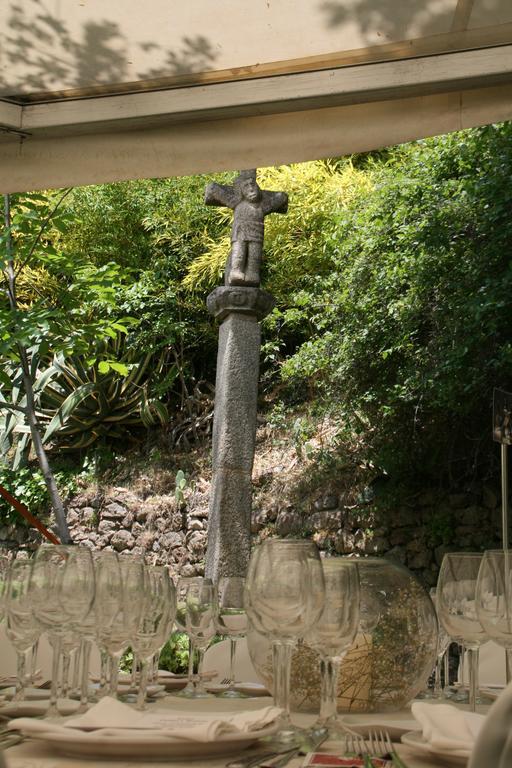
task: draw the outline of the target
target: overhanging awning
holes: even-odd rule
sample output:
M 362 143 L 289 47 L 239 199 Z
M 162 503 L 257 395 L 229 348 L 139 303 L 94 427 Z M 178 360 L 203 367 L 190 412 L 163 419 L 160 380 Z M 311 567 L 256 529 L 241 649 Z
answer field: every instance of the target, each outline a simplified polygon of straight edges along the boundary
M 439 0 L 418 5 L 394 0 L 343 0 L 314 4 L 305 0 L 255 0 L 251 2 L 198 0 L 170 14 L 171 3 L 155 0 L 144 5 L 130 0 L 71 0 L 67 3 L 17 0 L 0 11 L 0 190 L 9 191 L 102 182 L 139 177 L 168 176 L 285 163 L 364 151 L 421 137 L 512 118 L 512 4 L 503 0 Z

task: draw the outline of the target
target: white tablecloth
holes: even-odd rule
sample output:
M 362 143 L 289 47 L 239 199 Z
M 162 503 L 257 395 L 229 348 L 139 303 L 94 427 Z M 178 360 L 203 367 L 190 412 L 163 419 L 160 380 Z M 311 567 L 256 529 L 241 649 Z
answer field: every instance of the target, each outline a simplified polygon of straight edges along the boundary
M 94 764 L 95 768 L 154 768 L 158 765 L 168 765 L 179 768 L 223 768 L 230 759 L 225 757 L 219 759 L 188 761 L 173 760 L 156 762 L 135 760 L 89 760 L 60 755 L 36 741 L 27 741 L 9 749 L 5 753 L 7 768 L 91 768 Z M 153 706 L 161 708 L 177 709 L 181 712 L 194 711 L 231 711 L 239 709 L 256 709 L 269 704 L 272 700 L 264 697 L 234 701 L 218 699 L 208 699 L 192 701 L 172 696 L 168 696 Z M 409 768 L 453 768 L 440 761 L 419 757 L 403 745 L 397 745 L 397 750 L 406 762 Z M 412 723 L 410 711 L 391 715 L 348 715 L 349 722 L 373 723 L 378 721 L 385 723 L 388 719 L 391 723 L 403 719 L 405 724 Z M 306 726 L 314 722 L 315 716 L 302 714 L 293 714 L 292 720 L 299 725 Z M 340 752 L 339 746 L 334 742 L 327 742 L 322 747 L 322 751 Z M 303 757 L 289 762 L 289 768 L 301 768 Z

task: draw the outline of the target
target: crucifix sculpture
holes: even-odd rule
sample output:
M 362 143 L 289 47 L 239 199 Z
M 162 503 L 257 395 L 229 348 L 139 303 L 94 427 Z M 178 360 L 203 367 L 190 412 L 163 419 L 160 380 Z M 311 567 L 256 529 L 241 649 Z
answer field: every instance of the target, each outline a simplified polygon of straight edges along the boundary
M 207 205 L 230 207 L 234 212 L 231 241 L 231 250 L 225 273 L 225 285 L 232 286 L 256 287 L 260 285 L 260 272 L 264 235 L 264 217 L 271 213 L 287 213 L 288 199 L 286 193 L 261 190 L 257 183 L 255 170 L 241 171 L 231 187 L 212 183 L 207 186 L 205 193 L 205 201 Z
M 225 269 L 225 285 L 217 288 L 208 296 L 207 305 L 210 312 L 220 321 L 213 434 L 213 469 L 209 515 L 206 575 L 216 580 L 221 576 L 245 576 L 250 555 L 251 533 L 252 472 L 255 446 L 260 345 L 261 341 L 260 322 L 274 307 L 274 297 L 259 288 L 264 235 L 264 218 L 271 213 L 287 213 L 288 197 L 285 193 L 261 190 L 257 183 L 255 170 L 241 171 L 232 186 L 209 184 L 205 192 L 205 204 L 231 207 L 234 212 L 230 252 Z

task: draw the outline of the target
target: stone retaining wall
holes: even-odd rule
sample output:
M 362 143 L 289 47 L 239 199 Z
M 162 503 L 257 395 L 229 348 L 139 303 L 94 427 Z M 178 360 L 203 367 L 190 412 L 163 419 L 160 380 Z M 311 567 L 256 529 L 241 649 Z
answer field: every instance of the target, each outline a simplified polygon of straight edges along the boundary
M 334 554 L 376 554 L 394 557 L 416 573 L 426 585 L 434 585 L 444 552 L 454 550 L 479 550 L 500 545 L 501 511 L 498 490 L 486 485 L 476 485 L 467 491 L 443 494 L 429 490 L 396 505 L 369 494 L 358 504 L 346 505 L 343 493 L 327 492 L 313 500 L 306 511 L 299 511 L 290 504 L 259 504 L 256 496 L 252 522 L 252 531 L 256 540 L 270 535 L 291 536 L 312 536 L 320 548 Z M 172 574 L 187 576 L 203 574 L 205 559 L 209 490 L 197 491 L 186 489 L 184 503 L 178 503 L 173 495 L 138 495 L 126 487 L 114 487 L 100 494 L 90 491 L 83 492 L 68 501 L 68 520 L 74 541 L 96 549 L 110 549 L 145 554 L 148 561 L 157 564 L 170 564 Z M 39 541 L 38 533 L 23 526 L 0 526 L 0 547 L 34 549 Z

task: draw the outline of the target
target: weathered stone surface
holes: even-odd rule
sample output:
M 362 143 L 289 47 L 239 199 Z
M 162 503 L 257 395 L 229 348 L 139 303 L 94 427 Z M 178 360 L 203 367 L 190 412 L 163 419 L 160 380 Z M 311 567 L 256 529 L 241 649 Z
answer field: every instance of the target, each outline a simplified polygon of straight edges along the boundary
M 497 493 L 490 487 L 484 484 L 482 491 L 482 502 L 484 507 L 491 510 L 498 506 L 499 497 Z
M 337 496 L 333 494 L 328 494 L 319 498 L 314 501 L 314 505 L 315 509 L 319 511 L 326 510 L 332 510 L 337 508 L 339 502 Z
M 465 526 L 478 526 L 487 522 L 489 513 L 487 509 L 476 505 L 471 505 L 471 506 L 458 510 L 456 517 L 458 522 Z
M 116 502 L 111 502 L 105 506 L 102 510 L 101 514 L 102 518 L 115 520 L 124 518 L 127 512 L 127 508 Z
M 355 534 L 350 530 L 344 529 L 339 531 L 336 537 L 335 542 L 335 549 L 337 553 L 342 554 L 348 554 L 352 553 L 355 549 Z
M 129 531 L 119 530 L 112 536 L 111 543 L 113 547 L 116 551 L 121 551 L 127 549 L 131 549 L 134 545 L 135 542 L 133 537 Z
M 103 520 L 99 523 L 97 531 L 102 534 L 112 533 L 118 529 L 115 522 L 111 520 Z
M 299 513 L 289 510 L 282 510 L 278 515 L 275 523 L 277 532 L 279 536 L 284 537 L 298 532 L 301 528 L 302 519 Z
M 252 491 L 252 469 L 254 457 L 260 341 L 261 337 L 260 327 L 254 316 L 231 313 L 221 325 L 219 335 L 213 440 L 213 473 L 209 513 L 209 535 L 206 573 L 215 580 L 221 575 L 245 575 L 249 561 Z
M 88 526 L 93 524 L 97 519 L 97 513 L 96 509 L 91 506 L 87 506 L 82 509 L 81 514 L 81 520 L 83 525 Z
M 449 495 L 448 500 L 450 506 L 454 509 L 459 509 L 470 505 L 472 501 L 472 497 L 470 493 L 463 492 L 465 493 L 454 493 Z
M 207 298 L 207 309 L 217 320 L 222 321 L 233 313 L 250 315 L 260 320 L 270 313 L 275 304 L 275 299 L 271 294 L 258 288 L 234 287 L 220 286 L 213 290 Z

